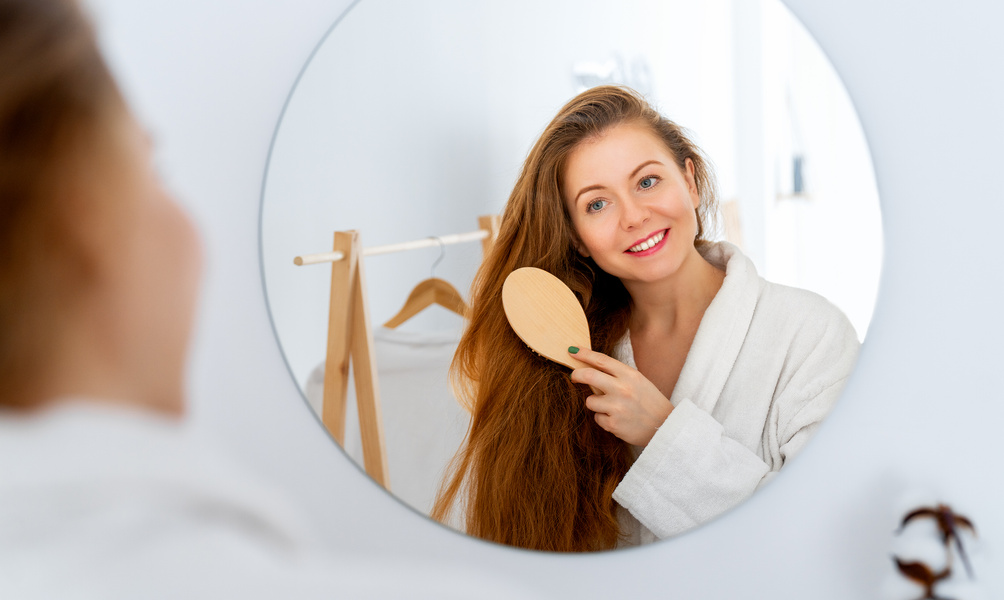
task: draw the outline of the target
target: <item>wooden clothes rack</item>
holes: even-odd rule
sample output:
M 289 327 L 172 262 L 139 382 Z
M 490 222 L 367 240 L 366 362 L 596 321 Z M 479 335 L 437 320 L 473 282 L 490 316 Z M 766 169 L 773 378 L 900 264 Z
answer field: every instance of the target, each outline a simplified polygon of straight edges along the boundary
M 431 238 L 398 244 L 362 249 L 358 232 L 353 230 L 334 232 L 333 252 L 299 256 L 293 260 L 298 265 L 332 263 L 329 303 L 329 315 L 322 408 L 322 422 L 331 435 L 344 447 L 349 369 L 351 364 L 355 387 L 365 472 L 385 488 L 390 489 L 385 443 L 379 397 L 372 329 L 369 313 L 362 257 L 373 255 L 477 240 L 481 239 L 483 252 L 487 252 L 497 235 L 500 221 L 498 214 L 478 217 L 479 229 L 475 232 Z

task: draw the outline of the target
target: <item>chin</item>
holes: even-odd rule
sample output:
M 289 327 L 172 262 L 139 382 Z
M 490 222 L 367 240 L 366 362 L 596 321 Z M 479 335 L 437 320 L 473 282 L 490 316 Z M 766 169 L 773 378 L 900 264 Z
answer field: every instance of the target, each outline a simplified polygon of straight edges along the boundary
M 175 417 L 184 416 L 186 407 L 183 379 L 179 377 L 175 380 L 164 382 L 150 388 L 136 399 L 136 403 L 147 409 L 160 414 Z
M 180 418 L 186 413 L 186 405 L 183 394 L 180 393 L 166 398 L 160 399 L 148 406 L 156 412 L 167 416 Z
M 665 259 L 645 266 L 641 268 L 629 265 L 615 270 L 618 272 L 613 274 L 623 281 L 635 281 L 641 283 L 655 283 L 673 278 L 680 270 L 683 260 L 678 255 L 672 256 L 667 255 Z

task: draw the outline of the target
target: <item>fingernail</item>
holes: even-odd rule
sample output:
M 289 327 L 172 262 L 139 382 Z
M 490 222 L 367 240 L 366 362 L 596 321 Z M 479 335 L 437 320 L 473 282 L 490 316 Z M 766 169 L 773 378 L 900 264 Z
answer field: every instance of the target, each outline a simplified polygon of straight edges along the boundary
M 570 346 L 568 349 L 568 352 L 572 354 L 575 354 L 579 352 L 579 348 L 574 346 Z

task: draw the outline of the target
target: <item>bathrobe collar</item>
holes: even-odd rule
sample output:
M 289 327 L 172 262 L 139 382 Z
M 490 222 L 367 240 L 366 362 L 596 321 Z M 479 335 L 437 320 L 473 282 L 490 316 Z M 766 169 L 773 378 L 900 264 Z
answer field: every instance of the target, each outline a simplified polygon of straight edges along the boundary
M 701 253 L 711 264 L 726 271 L 726 276 L 720 289 L 705 312 L 670 400 L 675 406 L 687 398 L 699 408 L 710 413 L 719 399 L 749 330 L 762 283 L 752 262 L 730 243 L 718 242 L 705 247 Z M 636 368 L 629 332 L 616 345 L 613 355 L 632 368 Z

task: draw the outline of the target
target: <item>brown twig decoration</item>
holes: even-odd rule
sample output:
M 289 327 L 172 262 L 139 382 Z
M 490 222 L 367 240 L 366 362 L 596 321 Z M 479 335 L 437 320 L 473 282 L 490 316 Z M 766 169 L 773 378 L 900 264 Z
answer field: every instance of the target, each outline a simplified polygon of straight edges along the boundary
M 951 568 L 949 564 L 941 571 L 936 573 L 924 563 L 920 562 L 904 562 L 897 557 L 893 556 L 893 559 L 899 570 L 905 577 L 921 585 L 925 588 L 924 596 L 919 600 L 951 600 L 951 599 L 934 595 L 934 588 L 937 583 L 951 575 Z
M 925 588 L 925 595 L 917 600 L 951 600 L 947 598 L 936 596 L 934 589 L 939 582 L 949 577 L 951 573 L 953 555 L 951 549 L 953 540 L 969 577 L 973 579 L 973 572 L 959 534 L 959 528 L 966 528 L 975 536 L 975 528 L 969 519 L 956 513 L 948 505 L 940 504 L 935 507 L 923 507 L 912 511 L 904 517 L 897 532 L 901 532 L 909 522 L 917 518 L 932 518 L 936 521 L 946 553 L 946 567 L 938 572 L 933 571 L 929 566 L 921 562 L 905 562 L 894 556 L 892 557 L 901 574 Z

